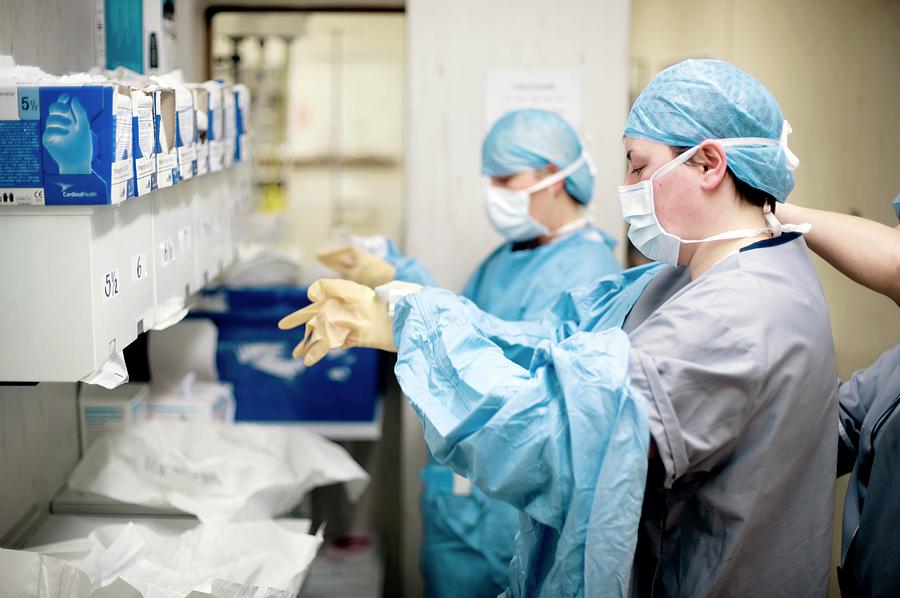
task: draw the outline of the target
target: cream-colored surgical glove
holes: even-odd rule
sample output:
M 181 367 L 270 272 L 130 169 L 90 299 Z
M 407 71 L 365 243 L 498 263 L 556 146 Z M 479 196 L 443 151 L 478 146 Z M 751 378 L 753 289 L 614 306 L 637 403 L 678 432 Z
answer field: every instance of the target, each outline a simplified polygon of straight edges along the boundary
M 352 281 L 337 279 L 324 279 L 316 282 L 308 288 L 308 296 L 312 304 L 285 317 L 277 325 L 285 331 L 306 324 L 306 330 L 304 338 L 293 351 L 294 358 L 302 358 L 307 367 L 317 363 L 332 349 L 358 347 L 375 348 L 393 352 L 397 351 L 393 338 L 393 317 L 389 314 L 388 305 L 385 301 L 379 300 L 372 289 Z
M 391 264 L 370 252 L 353 245 L 349 245 L 338 249 L 317 252 L 316 257 L 321 263 L 335 270 L 349 279 L 372 288 L 380 286 L 394 280 L 396 275 L 396 268 Z

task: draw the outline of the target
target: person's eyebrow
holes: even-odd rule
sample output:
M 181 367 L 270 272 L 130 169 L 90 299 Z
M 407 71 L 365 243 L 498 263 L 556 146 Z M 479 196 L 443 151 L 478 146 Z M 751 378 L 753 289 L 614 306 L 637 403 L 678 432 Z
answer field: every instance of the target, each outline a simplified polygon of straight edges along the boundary
M 629 162 L 631 162 L 631 157 L 634 150 L 628 150 L 626 154 L 626 160 Z

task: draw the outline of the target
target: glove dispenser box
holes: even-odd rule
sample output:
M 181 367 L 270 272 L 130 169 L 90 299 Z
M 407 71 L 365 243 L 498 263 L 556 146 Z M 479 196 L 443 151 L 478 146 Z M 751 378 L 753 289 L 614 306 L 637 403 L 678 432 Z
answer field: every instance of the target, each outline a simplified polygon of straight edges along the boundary
M 236 163 L 230 172 L 234 179 L 233 188 L 235 192 L 233 199 L 231 214 L 231 225 L 232 243 L 236 255 L 238 243 L 253 240 L 252 232 L 248 228 L 254 209 L 252 192 L 253 192 L 252 166 L 248 163 Z
M 197 260 L 195 243 L 196 233 L 193 215 L 192 196 L 189 188 L 196 182 L 192 180 L 177 186 L 158 190 L 149 197 L 152 209 L 152 236 L 154 275 L 154 329 L 163 329 L 181 320 L 185 315 L 190 296 L 199 290 L 195 276 L 195 265 Z
M 113 83 L 61 85 L 27 84 L 0 81 L 0 205 L 109 205 L 121 203 L 134 193 L 132 149 L 132 103 L 129 88 Z
M 192 188 L 193 217 L 196 230 L 196 245 L 197 249 L 195 273 L 195 283 L 198 289 L 208 285 L 233 262 L 233 252 L 231 242 L 229 196 L 231 192 L 229 188 L 230 177 L 225 173 L 193 179 L 192 185 L 185 185 Z
M 149 201 L 131 200 L 114 207 L 60 207 L 56 208 L 28 207 L 5 211 L 0 221 L 0 245 L 4 258 L 0 263 L 0 275 L 4 287 L 0 300 L 0 381 L 76 381 L 91 375 L 135 339 L 139 333 L 153 325 L 153 284 L 151 276 L 151 213 Z

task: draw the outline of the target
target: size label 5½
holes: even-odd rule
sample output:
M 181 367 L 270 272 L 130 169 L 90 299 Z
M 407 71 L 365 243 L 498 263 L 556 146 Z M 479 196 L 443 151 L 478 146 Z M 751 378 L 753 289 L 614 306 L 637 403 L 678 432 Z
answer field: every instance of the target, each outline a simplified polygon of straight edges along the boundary
M 132 282 L 139 282 L 139 281 L 147 278 L 149 274 L 149 270 L 147 261 L 146 254 L 142 253 L 133 257 L 131 264 Z
M 119 269 L 115 269 L 110 272 L 104 274 L 103 279 L 102 291 L 103 295 L 103 302 L 106 303 L 118 295 L 120 291 L 119 280 Z
M 175 257 L 174 250 L 174 242 L 170 239 L 166 239 L 161 243 L 159 247 L 161 255 L 161 265 L 165 266 L 174 261 Z

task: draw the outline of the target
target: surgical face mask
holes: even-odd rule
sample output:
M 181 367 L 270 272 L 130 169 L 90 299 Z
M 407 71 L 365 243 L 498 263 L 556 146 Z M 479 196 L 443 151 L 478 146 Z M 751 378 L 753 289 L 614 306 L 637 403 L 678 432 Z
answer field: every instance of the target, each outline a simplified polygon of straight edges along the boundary
M 653 183 L 690 159 L 700 149 L 698 145 L 681 154 L 660 168 L 648 179 L 635 184 L 617 187 L 624 220 L 629 224 L 628 237 L 638 250 L 649 259 L 677 266 L 681 244 L 694 244 L 717 241 L 752 237 L 765 232 L 772 232 L 776 237 L 783 232 L 799 231 L 804 233 L 809 230 L 809 225 L 781 225 L 772 213 L 765 211 L 767 227 L 732 230 L 701 239 L 683 239 L 664 230 L 657 217 L 654 204 Z M 800 161 L 787 149 L 786 140 L 787 135 L 791 130 L 789 124 L 785 121 L 781 140 L 765 138 L 734 138 L 717 140 L 723 147 L 745 145 L 781 145 L 788 159 L 789 168 L 793 170 Z
M 563 180 L 572 174 L 585 163 L 593 170 L 590 160 L 586 152 L 583 152 L 579 158 L 565 168 L 541 180 L 537 183 L 523 190 L 513 190 L 492 185 L 489 179 L 486 184 L 486 205 L 488 217 L 496 231 L 511 241 L 522 241 L 544 236 L 552 236 L 559 231 L 551 231 L 544 225 L 534 220 L 529 213 L 531 195 L 549 187 L 559 181 Z

